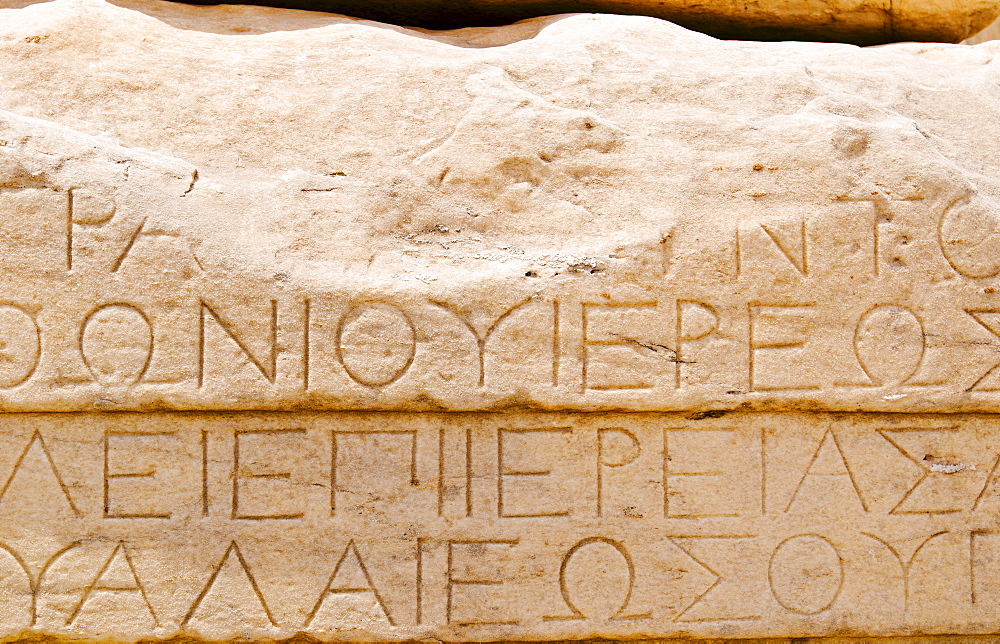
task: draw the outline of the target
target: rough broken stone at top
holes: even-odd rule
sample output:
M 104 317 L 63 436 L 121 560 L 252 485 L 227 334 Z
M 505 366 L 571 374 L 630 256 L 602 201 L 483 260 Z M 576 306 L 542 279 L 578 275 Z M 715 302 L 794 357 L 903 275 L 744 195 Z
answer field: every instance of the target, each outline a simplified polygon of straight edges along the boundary
M 720 38 L 755 40 L 798 40 L 851 43 L 865 45 L 904 41 L 958 42 L 979 32 L 1000 14 L 1000 4 L 995 0 L 919 0 L 885 5 L 856 0 L 799 0 L 793 3 L 768 0 L 751 3 L 717 0 L 694 4 L 677 0 L 464 0 L 457 2 L 433 0 L 254 0 L 253 4 L 338 13 L 395 24 L 434 29 L 450 29 L 473 26 L 502 25 L 533 17 L 574 12 L 594 12 L 653 16 Z

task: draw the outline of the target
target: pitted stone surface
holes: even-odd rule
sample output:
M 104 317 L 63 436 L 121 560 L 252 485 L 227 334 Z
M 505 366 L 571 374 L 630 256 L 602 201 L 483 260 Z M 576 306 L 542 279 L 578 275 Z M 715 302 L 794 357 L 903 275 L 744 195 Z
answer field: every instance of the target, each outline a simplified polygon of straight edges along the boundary
M 1000 44 L 856 46 L 719 41 L 652 18 L 582 15 L 551 17 L 502 28 L 429 33 L 332 16 L 253 8 L 59 0 L 0 11 L 0 405 L 5 413 L 0 431 L 0 634 L 42 631 L 80 637 L 129 639 L 170 635 L 465 640 L 609 637 L 738 637 L 997 632 L 997 419 L 1000 403 Z

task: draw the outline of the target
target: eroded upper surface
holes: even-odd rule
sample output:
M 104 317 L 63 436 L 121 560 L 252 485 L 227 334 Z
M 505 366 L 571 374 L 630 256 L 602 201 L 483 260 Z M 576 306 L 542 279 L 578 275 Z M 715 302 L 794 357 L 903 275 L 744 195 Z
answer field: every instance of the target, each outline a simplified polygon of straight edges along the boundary
M 1000 197 L 998 46 L 897 45 L 870 49 L 841 45 L 722 42 L 649 17 L 568 15 L 499 31 L 429 34 L 348 19 L 260 9 L 191 8 L 179 13 L 145 1 L 131 9 L 94 0 L 59 0 L 0 11 L 1 142 L 4 273 L 2 400 L 8 409 L 239 408 L 257 407 L 490 409 L 508 406 L 651 409 L 806 406 L 902 410 L 995 409 L 1000 321 L 997 202 Z

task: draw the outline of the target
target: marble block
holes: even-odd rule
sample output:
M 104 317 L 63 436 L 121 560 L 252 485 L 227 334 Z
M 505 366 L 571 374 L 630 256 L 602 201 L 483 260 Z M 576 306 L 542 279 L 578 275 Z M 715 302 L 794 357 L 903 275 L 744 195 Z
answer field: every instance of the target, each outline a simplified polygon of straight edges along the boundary
M 0 8 L 0 636 L 40 631 L 66 637 L 129 640 L 168 636 L 470 641 L 601 638 L 983 635 L 1000 628 L 1000 41 L 973 46 L 913 43 L 865 49 L 843 44 L 720 41 L 655 18 L 588 14 L 551 16 L 504 27 L 428 32 L 330 15 L 253 7 L 195 7 L 148 0 L 55 0 Z

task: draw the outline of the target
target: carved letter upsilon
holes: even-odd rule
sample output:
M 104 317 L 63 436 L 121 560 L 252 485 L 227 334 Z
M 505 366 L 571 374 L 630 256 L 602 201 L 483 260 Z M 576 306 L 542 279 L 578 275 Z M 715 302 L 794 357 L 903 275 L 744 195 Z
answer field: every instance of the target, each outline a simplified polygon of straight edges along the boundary
M 450 313 L 460 321 L 474 338 L 477 344 L 478 370 L 478 386 L 482 388 L 485 384 L 485 352 L 488 341 L 504 320 L 522 307 L 531 302 L 534 298 L 530 298 L 513 306 L 496 318 L 484 333 L 480 333 L 468 318 L 449 305 L 441 302 L 432 302 L 432 303 Z

